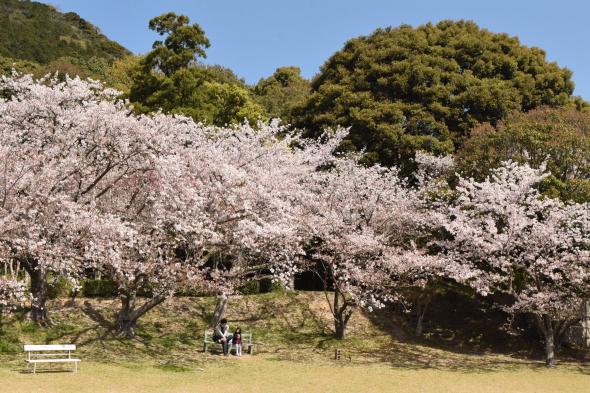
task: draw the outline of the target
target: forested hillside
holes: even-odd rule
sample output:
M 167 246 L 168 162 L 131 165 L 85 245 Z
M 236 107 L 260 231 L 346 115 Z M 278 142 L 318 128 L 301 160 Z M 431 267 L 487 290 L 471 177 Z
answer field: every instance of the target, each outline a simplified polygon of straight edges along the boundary
M 61 57 L 68 56 L 85 59 L 96 57 L 112 60 L 128 55 L 129 51 L 116 42 L 110 40 L 100 32 L 98 28 L 85 20 L 75 13 L 61 13 L 52 6 L 31 1 L 9 0 L 0 0 L 0 52 L 0 56 L 46 64 Z

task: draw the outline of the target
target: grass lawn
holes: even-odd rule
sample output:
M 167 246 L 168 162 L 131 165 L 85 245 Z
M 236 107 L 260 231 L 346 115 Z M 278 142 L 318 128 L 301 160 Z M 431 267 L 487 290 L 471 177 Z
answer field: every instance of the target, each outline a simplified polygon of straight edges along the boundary
M 526 347 L 512 346 L 506 336 L 491 336 L 494 347 L 482 339 L 491 335 L 474 329 L 462 329 L 472 335 L 463 337 L 457 329 L 443 330 L 435 336 L 416 340 L 397 316 L 382 314 L 382 319 L 356 312 L 350 323 L 349 336 L 345 341 L 334 340 L 329 312 L 323 294 L 305 292 L 287 294 L 275 293 L 231 298 L 226 315 L 232 328 L 240 325 L 243 330 L 253 332 L 257 355 L 226 359 L 218 354 L 202 353 L 202 339 L 215 306 L 215 298 L 173 298 L 140 319 L 135 340 L 125 340 L 114 334 L 113 323 L 118 303 L 115 299 L 78 299 L 73 303 L 66 299 L 56 299 L 49 307 L 55 326 L 43 330 L 18 313 L 2 321 L 0 339 L 0 392 L 147 392 L 450 392 L 590 392 L 590 369 L 585 356 L 576 360 L 559 355 L 557 369 L 547 370 L 537 352 L 527 352 Z M 33 375 L 25 372 L 23 343 L 46 344 L 77 344 L 76 356 L 82 359 L 81 370 L 76 374 L 69 372 L 49 372 Z M 342 361 L 333 360 L 335 348 L 342 349 Z
M 204 367 L 178 369 L 143 365 L 91 363 L 85 362 L 78 373 L 59 372 L 32 374 L 21 373 L 22 366 L 10 368 L 0 368 L 3 392 L 41 392 L 45 393 L 60 392 L 146 392 L 313 392 L 471 392 L 568 392 L 577 393 L 590 391 L 590 376 L 570 366 L 563 365 L 557 369 L 549 370 L 540 366 L 535 368 L 525 367 L 509 370 L 477 372 L 454 371 L 447 369 L 402 369 L 389 367 L 385 365 L 346 365 L 306 363 L 245 357 L 241 359 L 229 359 L 210 363 Z

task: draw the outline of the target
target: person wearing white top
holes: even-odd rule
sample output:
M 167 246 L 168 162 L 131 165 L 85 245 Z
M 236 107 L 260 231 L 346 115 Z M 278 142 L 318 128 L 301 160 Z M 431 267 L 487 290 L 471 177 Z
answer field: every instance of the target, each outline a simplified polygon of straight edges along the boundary
M 222 345 L 224 355 L 228 356 L 231 350 L 233 334 L 229 333 L 229 328 L 226 318 L 220 320 L 220 322 L 214 327 L 213 341 L 218 343 Z

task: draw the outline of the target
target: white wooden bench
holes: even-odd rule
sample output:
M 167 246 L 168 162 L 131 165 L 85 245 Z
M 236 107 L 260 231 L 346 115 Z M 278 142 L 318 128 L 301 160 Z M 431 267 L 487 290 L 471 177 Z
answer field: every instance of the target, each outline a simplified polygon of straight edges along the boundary
M 72 344 L 60 345 L 34 345 L 26 344 L 24 346 L 24 350 L 27 354 L 28 358 L 24 361 L 33 366 L 33 373 L 36 373 L 37 364 L 41 363 L 45 364 L 56 363 L 74 363 L 74 367 L 73 371 L 76 372 L 78 367 L 78 363 L 82 360 L 71 357 L 71 352 L 76 350 L 76 346 Z
M 247 349 L 247 354 L 254 355 L 254 347 L 255 343 L 253 341 L 251 333 L 242 333 L 242 347 Z M 207 352 L 210 344 L 221 345 L 213 341 L 213 335 L 210 331 L 205 331 L 203 343 L 203 348 L 204 352 Z M 234 348 L 236 347 L 231 346 Z

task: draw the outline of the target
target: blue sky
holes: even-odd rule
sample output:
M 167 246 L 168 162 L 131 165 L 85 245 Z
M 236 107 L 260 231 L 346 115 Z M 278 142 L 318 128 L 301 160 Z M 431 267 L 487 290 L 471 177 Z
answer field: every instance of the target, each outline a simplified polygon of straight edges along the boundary
M 136 53 L 146 53 L 157 36 L 147 28 L 148 19 L 170 10 L 187 15 L 202 26 L 212 44 L 206 62 L 225 65 L 252 84 L 269 75 L 278 67 L 290 65 L 300 66 L 304 76 L 311 78 L 330 55 L 342 47 L 346 40 L 361 35 L 369 34 L 378 27 L 395 26 L 404 23 L 416 26 L 430 21 L 435 22 L 445 19 L 469 19 L 494 32 L 505 32 L 519 37 L 525 45 L 542 47 L 547 53 L 548 59 L 573 70 L 577 94 L 590 101 L 590 1 L 580 0 L 391 0 L 301 0 L 297 1 L 269 0 L 55 0 L 46 2 L 64 12 L 73 11 L 97 26 L 108 36 Z

